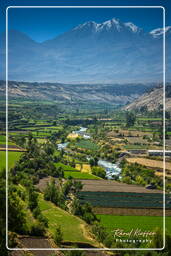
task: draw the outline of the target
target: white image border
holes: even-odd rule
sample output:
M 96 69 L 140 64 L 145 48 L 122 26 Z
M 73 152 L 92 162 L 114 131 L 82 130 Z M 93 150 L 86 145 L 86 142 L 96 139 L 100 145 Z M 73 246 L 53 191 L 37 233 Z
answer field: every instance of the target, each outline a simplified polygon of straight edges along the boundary
M 132 9 L 139 8 L 150 8 L 148 9 L 155 8 L 159 8 L 163 10 L 163 31 L 165 27 L 165 8 L 162 6 L 8 6 L 6 9 L 6 247 L 8 250 L 29 251 L 40 250 L 44 251 L 46 250 L 50 251 L 59 250 L 65 251 L 64 250 L 68 251 L 72 250 L 89 251 L 125 251 L 130 251 L 134 250 L 139 251 L 149 251 L 156 250 L 160 251 L 164 249 L 165 247 L 165 72 L 166 68 L 165 59 L 165 33 L 163 33 L 163 247 L 161 248 L 9 248 L 8 245 L 8 10 L 14 8 L 69 8 L 73 8 L 77 9 L 82 8 L 122 8 L 120 9 L 129 8 L 127 9 L 134 8 Z

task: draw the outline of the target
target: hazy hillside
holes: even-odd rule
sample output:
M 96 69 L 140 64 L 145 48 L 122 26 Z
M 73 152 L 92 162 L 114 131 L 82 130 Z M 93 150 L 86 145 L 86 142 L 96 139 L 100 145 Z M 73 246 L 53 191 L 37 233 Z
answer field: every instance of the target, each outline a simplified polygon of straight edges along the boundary
M 145 32 L 134 24 L 130 22 L 124 23 L 116 18 L 99 24 L 95 22 L 91 21 L 79 25 L 71 30 L 64 33 L 51 40 L 46 41 L 42 43 L 35 42 L 26 35 L 18 31 L 13 30 L 9 31 L 9 80 L 28 81 L 43 81 L 54 82 L 59 81 L 63 83 L 78 83 L 82 82 L 97 83 L 132 83 L 162 81 L 162 58 L 163 46 L 162 39 L 163 29 L 158 29 L 151 31 Z M 5 33 L 0 47 L 0 52 L 1 62 L 0 70 L 5 71 L 5 47 Z M 165 31 L 167 44 L 170 44 L 171 27 L 167 27 Z M 171 59 L 167 56 L 168 71 L 171 63 Z M 2 73 L 1 74 L 1 79 L 4 79 Z M 169 79 L 169 72 L 167 74 Z
M 153 84 L 73 84 L 51 83 L 35 83 L 23 82 L 9 81 L 8 86 L 8 92 L 9 96 L 14 98 L 21 97 L 43 100 L 55 100 L 63 102 L 65 101 L 72 102 L 92 102 L 103 103 L 116 104 L 123 105 L 134 100 L 141 95 L 150 88 L 154 86 Z M 0 94 L 1 96 L 5 94 L 5 82 L 0 80 Z
M 139 109 L 142 107 L 147 106 L 148 110 L 156 110 L 161 106 L 159 105 L 163 105 L 163 88 L 161 85 L 160 87 L 154 88 L 150 91 L 144 94 L 134 101 L 125 107 L 126 110 L 134 110 Z M 166 87 L 166 110 L 167 110 L 171 111 L 171 84 L 167 84 Z

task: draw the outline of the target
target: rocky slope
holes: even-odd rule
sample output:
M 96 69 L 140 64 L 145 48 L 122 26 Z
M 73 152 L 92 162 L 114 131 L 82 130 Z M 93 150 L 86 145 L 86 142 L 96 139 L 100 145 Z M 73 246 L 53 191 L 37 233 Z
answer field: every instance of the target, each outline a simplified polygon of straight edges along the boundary
M 154 88 L 150 91 L 147 92 L 131 103 L 127 105 L 124 109 L 127 110 L 134 110 L 139 109 L 143 107 L 147 106 L 148 110 L 152 111 L 155 110 L 159 109 L 163 104 L 163 88 L 161 85 L 160 87 Z M 166 109 L 167 111 L 171 111 L 171 84 L 167 84 L 166 87 L 166 94 L 165 103 Z

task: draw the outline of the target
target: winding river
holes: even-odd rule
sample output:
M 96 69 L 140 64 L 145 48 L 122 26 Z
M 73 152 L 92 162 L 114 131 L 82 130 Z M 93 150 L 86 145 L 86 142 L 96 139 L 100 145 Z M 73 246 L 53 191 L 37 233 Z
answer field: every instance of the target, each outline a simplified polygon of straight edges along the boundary
M 98 165 L 104 168 L 106 172 L 106 175 L 107 179 L 113 179 L 113 176 L 120 176 L 121 172 L 121 168 L 116 164 L 114 164 L 108 161 L 100 159 L 98 162 Z
M 107 179 L 113 179 L 114 176 L 116 176 L 120 177 L 121 172 L 121 168 L 116 164 L 114 164 L 108 161 L 100 159 L 98 162 L 98 166 L 100 166 L 104 168 L 106 172 L 106 175 Z M 69 143 L 70 142 L 64 142 L 66 143 L 57 144 L 58 150 L 61 150 L 66 148 Z M 84 134 L 87 130 L 88 129 L 84 127 L 80 127 L 80 130 L 76 131 L 73 131 L 73 133 L 77 133 L 80 134 L 80 133 Z M 87 160 L 91 159 L 88 156 L 87 155 Z M 65 149 L 66 153 L 68 152 Z

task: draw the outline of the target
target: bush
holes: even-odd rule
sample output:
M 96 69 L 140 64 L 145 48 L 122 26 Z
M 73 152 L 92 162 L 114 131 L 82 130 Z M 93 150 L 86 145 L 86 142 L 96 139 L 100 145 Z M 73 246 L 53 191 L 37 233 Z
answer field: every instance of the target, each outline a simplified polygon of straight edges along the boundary
M 30 235 L 35 236 L 44 236 L 44 235 L 46 231 L 45 226 L 42 222 L 38 221 L 36 221 L 31 227 Z
M 55 243 L 58 245 L 60 245 L 63 239 L 63 235 L 61 229 L 61 228 L 62 227 L 58 226 L 55 231 L 54 238 Z
M 106 177 L 106 173 L 103 167 L 98 167 L 94 166 L 93 168 L 92 166 L 92 174 L 93 174 L 102 178 L 105 178 Z

